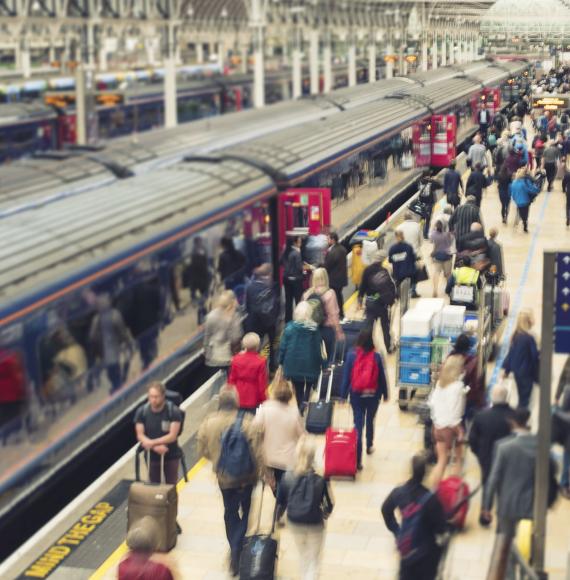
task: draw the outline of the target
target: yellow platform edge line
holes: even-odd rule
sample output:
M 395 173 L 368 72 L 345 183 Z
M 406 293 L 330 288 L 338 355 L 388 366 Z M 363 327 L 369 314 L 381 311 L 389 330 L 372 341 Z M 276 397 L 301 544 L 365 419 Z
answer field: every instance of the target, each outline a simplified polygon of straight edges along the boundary
M 120 559 L 127 553 L 128 549 L 125 540 L 119 546 L 103 563 L 90 577 L 90 580 L 101 580 L 107 573 L 110 569 L 118 565 Z M 207 463 L 206 458 L 201 458 L 188 472 L 186 476 L 188 481 L 185 481 L 183 477 L 177 484 L 177 491 L 179 494 L 186 484 L 190 482 Z
M 344 308 L 350 308 L 352 305 L 356 300 L 358 296 L 358 292 L 356 291 L 345 301 L 344 306 Z

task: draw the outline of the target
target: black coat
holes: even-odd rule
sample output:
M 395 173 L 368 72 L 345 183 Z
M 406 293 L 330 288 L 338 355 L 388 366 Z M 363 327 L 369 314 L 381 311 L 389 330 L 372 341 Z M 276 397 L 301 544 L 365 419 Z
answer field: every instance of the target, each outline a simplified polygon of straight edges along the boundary
M 469 444 L 479 461 L 484 479 L 489 475 L 492 465 L 494 448 L 497 441 L 507 436 L 511 433 L 511 428 L 507 419 L 512 415 L 513 411 L 507 403 L 502 403 L 481 411 L 476 414 L 474 418 L 469 437 Z
M 347 265 L 347 251 L 341 244 L 335 243 L 329 250 L 326 255 L 324 266 L 328 273 L 329 279 L 329 286 L 334 289 L 339 289 L 344 287 L 348 284 Z

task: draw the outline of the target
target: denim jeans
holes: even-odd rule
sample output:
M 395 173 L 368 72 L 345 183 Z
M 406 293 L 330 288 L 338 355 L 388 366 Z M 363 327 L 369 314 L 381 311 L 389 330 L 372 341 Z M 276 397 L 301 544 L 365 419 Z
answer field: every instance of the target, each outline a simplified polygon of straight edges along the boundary
M 362 458 L 362 439 L 364 428 L 366 428 L 366 443 L 367 447 L 372 447 L 374 439 L 374 423 L 375 417 L 379 404 L 379 400 L 374 397 L 361 397 L 359 394 L 351 393 L 351 402 L 354 418 L 354 424 L 358 434 L 357 445 L 357 461 L 360 465 Z
M 247 532 L 253 485 L 247 485 L 239 488 L 221 489 L 224 506 L 224 519 L 227 539 L 231 548 L 232 557 L 239 561 L 239 557 L 242 547 L 244 538 Z
M 570 488 L 570 448 L 565 447 L 563 453 L 563 464 L 560 482 L 560 486 L 564 488 Z

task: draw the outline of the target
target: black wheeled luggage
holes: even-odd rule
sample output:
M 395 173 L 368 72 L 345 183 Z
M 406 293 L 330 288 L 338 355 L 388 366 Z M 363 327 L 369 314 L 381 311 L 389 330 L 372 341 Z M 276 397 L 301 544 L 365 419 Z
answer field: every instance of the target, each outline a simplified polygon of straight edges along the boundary
M 333 404 L 330 400 L 332 385 L 333 373 L 329 370 L 320 373 L 318 384 L 318 394 L 319 400 L 309 403 L 307 408 L 306 425 L 305 425 L 307 432 L 315 434 L 324 434 L 327 428 L 331 426 L 333 410 Z M 323 376 L 327 376 L 327 383 L 328 383 L 326 399 L 320 401 L 323 380 Z
M 127 529 L 131 530 L 145 517 L 151 517 L 155 522 L 158 535 L 158 542 L 157 551 L 165 552 L 171 550 L 176 544 L 178 532 L 176 523 L 178 502 L 176 485 L 162 483 L 158 484 L 136 481 L 131 484 L 128 499 L 128 510 L 127 514 L 128 520 Z M 164 456 L 161 456 L 161 480 L 164 472 Z M 139 460 L 139 452 L 136 456 L 137 464 Z M 137 474 L 141 471 L 137 467 Z M 149 456 L 146 461 L 151 461 Z
M 345 320 L 341 322 L 341 327 L 345 336 L 345 353 L 355 346 L 357 338 L 361 331 L 361 330 L 370 325 L 370 322 L 365 319 L 360 319 L 356 320 Z
M 274 511 L 271 530 L 268 535 L 259 533 L 265 488 L 265 483 L 263 483 L 256 531 L 253 535 L 245 537 L 240 559 L 239 574 L 240 580 L 273 580 L 275 577 L 275 570 L 278 553 L 278 542 L 273 536 L 275 526 L 276 508 Z

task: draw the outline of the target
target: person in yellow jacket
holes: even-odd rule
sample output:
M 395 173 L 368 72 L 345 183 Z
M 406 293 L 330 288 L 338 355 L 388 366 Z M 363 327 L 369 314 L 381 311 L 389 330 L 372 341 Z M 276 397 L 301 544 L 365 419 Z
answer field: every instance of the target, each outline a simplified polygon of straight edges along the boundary
M 354 244 L 352 248 L 352 258 L 350 268 L 350 277 L 353 284 L 358 289 L 362 281 L 363 273 L 366 267 L 366 265 L 363 260 L 363 248 L 362 244 Z
M 479 271 L 471 267 L 471 259 L 466 256 L 457 261 L 456 266 L 447 282 L 446 292 L 450 297 L 450 304 L 456 305 L 466 306 L 467 310 L 477 310 L 479 306 L 479 291 L 482 285 Z

